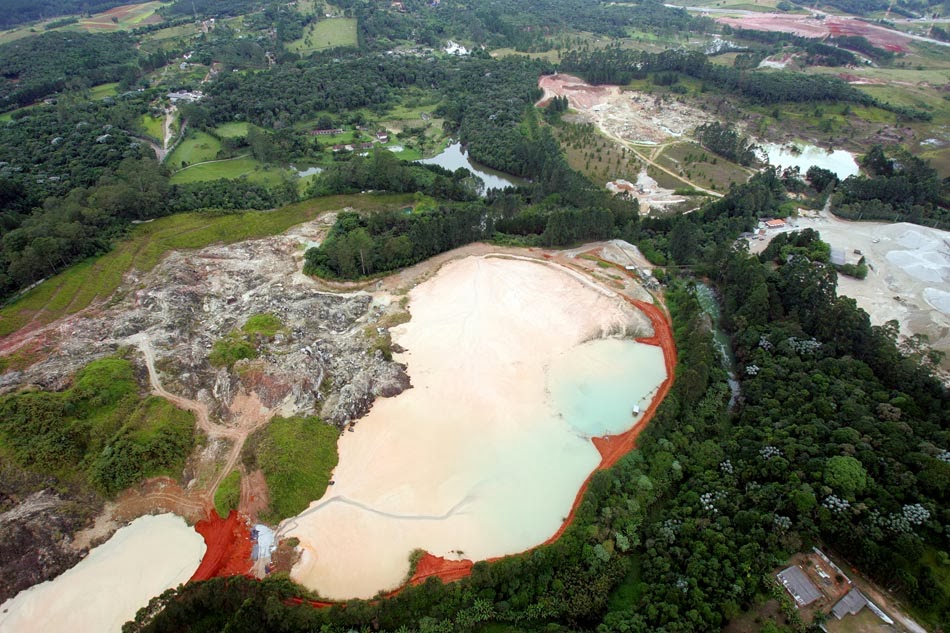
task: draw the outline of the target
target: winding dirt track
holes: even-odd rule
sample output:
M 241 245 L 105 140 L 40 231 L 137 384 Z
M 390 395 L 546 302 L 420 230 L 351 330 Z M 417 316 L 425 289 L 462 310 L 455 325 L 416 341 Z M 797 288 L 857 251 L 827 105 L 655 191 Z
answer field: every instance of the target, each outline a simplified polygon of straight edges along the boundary
M 223 467 L 217 473 L 215 477 L 202 494 L 206 507 L 213 507 L 214 494 L 223 479 L 237 466 L 244 443 L 249 435 L 268 422 L 269 416 L 256 420 L 244 415 L 238 416 L 236 426 L 222 426 L 211 421 L 208 408 L 206 404 L 169 392 L 162 384 L 155 366 L 155 355 L 148 335 L 143 332 L 129 337 L 126 342 L 136 345 L 143 354 L 149 374 L 149 379 L 153 394 L 163 397 L 179 407 L 195 413 L 197 426 L 211 439 L 225 439 L 231 443 L 231 448 Z

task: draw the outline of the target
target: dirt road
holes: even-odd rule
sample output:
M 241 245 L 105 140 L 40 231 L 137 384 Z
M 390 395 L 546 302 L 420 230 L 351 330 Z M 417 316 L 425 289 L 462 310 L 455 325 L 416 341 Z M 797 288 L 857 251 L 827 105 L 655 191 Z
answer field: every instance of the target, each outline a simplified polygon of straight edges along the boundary
M 214 495 L 222 480 L 237 466 L 244 443 L 249 435 L 269 421 L 273 414 L 260 406 L 256 416 L 253 410 L 253 403 L 247 396 L 232 409 L 237 413 L 234 426 L 224 426 L 211 421 L 207 405 L 203 403 L 169 392 L 162 384 L 155 366 L 155 356 L 148 334 L 142 332 L 127 338 L 126 342 L 137 346 L 144 356 L 153 393 L 166 399 L 179 407 L 195 413 L 197 426 L 211 439 L 223 439 L 231 442 L 231 447 L 223 466 L 217 473 L 204 492 L 206 499 L 213 504 Z

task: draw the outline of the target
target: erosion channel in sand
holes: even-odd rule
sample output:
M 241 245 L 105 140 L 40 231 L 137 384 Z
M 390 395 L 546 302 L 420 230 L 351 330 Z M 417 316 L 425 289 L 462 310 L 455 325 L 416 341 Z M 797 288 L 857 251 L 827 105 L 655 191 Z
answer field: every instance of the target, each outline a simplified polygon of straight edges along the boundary
M 47 633 L 89 631 L 116 633 L 153 597 L 188 580 L 201 560 L 205 547 L 202 537 L 176 515 L 164 515 L 140 517 L 117 532 L 104 544 L 94 549 L 77 565 L 51 581 L 42 583 L 22 592 L 0 606 L 0 629 L 6 633 Z
M 639 420 L 633 409 L 649 402 L 667 375 L 661 348 L 632 341 L 653 332 L 648 318 L 617 294 L 562 266 L 537 261 L 488 256 L 454 260 L 409 294 L 410 322 L 392 330 L 394 342 L 406 350 L 398 359 L 406 363 L 414 387 L 394 398 L 377 400 L 369 414 L 339 440 L 340 461 L 327 494 L 281 527 L 281 537 L 298 537 L 304 552 L 291 576 L 328 598 L 367 597 L 399 586 L 407 577 L 410 553 L 417 548 L 450 559 L 482 560 L 526 550 L 545 541 L 560 529 L 584 480 L 598 465 L 601 457 L 589 437 L 627 430 Z

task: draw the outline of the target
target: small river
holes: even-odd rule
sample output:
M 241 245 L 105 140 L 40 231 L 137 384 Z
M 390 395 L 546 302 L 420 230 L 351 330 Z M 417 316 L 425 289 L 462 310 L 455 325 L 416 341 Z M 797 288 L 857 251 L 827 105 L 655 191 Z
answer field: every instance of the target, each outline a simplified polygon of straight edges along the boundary
M 735 373 L 735 362 L 731 349 L 731 344 L 721 325 L 721 311 L 718 298 L 712 288 L 700 282 L 696 287 L 697 298 L 704 312 L 708 314 L 712 320 L 714 345 L 719 353 L 722 367 L 726 370 L 731 394 L 729 405 L 731 409 L 735 404 L 740 394 L 740 386 Z
M 479 192 L 483 197 L 488 189 L 501 189 L 520 186 L 526 184 L 525 180 L 473 163 L 468 157 L 467 151 L 463 149 L 461 143 L 452 143 L 443 152 L 431 158 L 419 160 L 418 163 L 438 165 L 453 172 L 460 167 L 467 169 L 482 180 L 484 185 Z

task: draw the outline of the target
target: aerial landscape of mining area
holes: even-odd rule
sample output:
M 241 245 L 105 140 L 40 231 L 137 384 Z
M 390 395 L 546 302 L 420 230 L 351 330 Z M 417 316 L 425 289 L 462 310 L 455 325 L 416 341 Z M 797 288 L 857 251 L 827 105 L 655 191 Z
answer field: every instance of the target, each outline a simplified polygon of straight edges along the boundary
M 656 633 L 914 633 L 950 631 L 950 3 L 945 0 L 629 0 L 149 0 L 10 1 L 0 22 L 0 632 L 208 632 L 212 631 Z

